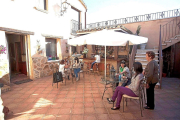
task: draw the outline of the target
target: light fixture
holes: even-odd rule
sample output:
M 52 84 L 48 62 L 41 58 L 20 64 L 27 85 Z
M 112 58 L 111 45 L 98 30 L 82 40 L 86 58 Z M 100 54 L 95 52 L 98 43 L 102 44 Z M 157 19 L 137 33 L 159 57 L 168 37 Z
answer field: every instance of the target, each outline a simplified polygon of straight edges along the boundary
M 60 16 L 63 16 L 64 13 L 68 11 L 67 10 L 70 5 L 71 4 L 66 1 L 68 0 L 65 0 L 63 3 L 62 0 L 61 1 L 60 12 Z
M 66 1 L 68 0 L 64 0 L 64 2 L 61 1 L 63 0 L 60 0 L 60 5 L 56 4 L 53 6 L 54 8 L 55 13 L 58 15 L 63 16 L 66 11 L 67 13 L 67 10 L 70 5 L 71 4 Z

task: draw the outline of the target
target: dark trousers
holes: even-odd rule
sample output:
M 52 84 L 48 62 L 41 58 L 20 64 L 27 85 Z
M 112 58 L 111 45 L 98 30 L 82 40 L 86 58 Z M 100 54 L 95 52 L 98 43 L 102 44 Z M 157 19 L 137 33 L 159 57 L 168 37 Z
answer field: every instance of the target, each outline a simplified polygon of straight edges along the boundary
M 128 79 L 128 81 L 123 83 L 121 86 L 124 87 L 131 84 L 131 79 Z
M 149 88 L 147 90 L 146 88 L 147 100 L 147 106 L 153 109 L 155 108 L 154 97 L 154 90 L 156 83 L 152 84 L 149 84 Z
M 93 65 L 97 62 L 94 61 L 91 65 L 91 69 L 93 69 Z
M 131 84 L 131 79 L 128 79 L 128 81 L 121 84 L 123 85 L 120 86 L 124 87 Z M 116 83 L 116 87 L 119 86 L 119 83 Z

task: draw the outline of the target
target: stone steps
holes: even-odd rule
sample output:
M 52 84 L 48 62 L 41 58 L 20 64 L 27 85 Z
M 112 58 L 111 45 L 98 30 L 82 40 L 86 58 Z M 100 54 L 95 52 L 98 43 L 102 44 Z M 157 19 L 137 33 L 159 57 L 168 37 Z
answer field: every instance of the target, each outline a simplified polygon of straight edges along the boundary
M 146 60 L 146 56 L 135 56 L 135 59 L 139 59 Z M 158 60 L 158 57 L 155 57 L 154 60 Z
M 158 49 L 148 49 L 140 50 L 142 49 L 137 49 L 137 53 L 146 53 L 148 51 L 152 51 L 156 53 L 158 53 Z
M 142 49 L 137 49 L 137 52 L 135 58 L 135 62 L 141 62 L 143 69 L 145 69 L 148 63 L 148 61 L 146 59 L 146 52 L 149 51 L 153 51 L 155 53 L 155 57 L 154 60 L 159 63 L 159 59 L 158 61 L 159 56 L 158 49 L 146 49 L 140 50 Z M 156 87 L 159 87 L 161 85 L 158 83 L 157 82 Z
M 146 53 L 136 53 L 136 56 L 145 56 L 146 58 Z M 159 53 L 155 53 L 155 57 L 158 57 L 159 55 Z

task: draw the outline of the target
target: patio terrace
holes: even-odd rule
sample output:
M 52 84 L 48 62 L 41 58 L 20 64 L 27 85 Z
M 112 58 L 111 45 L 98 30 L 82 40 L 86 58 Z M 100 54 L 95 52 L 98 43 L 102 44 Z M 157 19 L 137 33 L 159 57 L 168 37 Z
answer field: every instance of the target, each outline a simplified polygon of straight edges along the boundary
M 111 120 L 142 119 L 152 119 L 171 120 L 180 119 L 180 79 L 176 78 L 163 78 L 162 85 L 162 89 L 155 89 L 155 97 L 156 105 L 155 110 L 143 110 L 143 117 L 141 117 L 140 112 L 138 101 L 132 100 L 128 100 L 128 107 L 125 106 L 125 112 L 123 112 L 122 107 L 122 101 L 120 110 L 111 110 L 112 105 L 107 102 L 106 98 L 112 96 L 112 89 L 108 89 L 106 92 L 103 100 L 101 99 L 103 90 L 104 90 L 104 85 L 99 82 L 101 76 L 97 76 L 85 74 L 85 78 L 81 78 L 78 82 L 74 81 L 74 85 L 71 80 L 67 80 L 66 87 L 64 83 L 60 83 L 58 89 L 56 83 L 52 88 L 52 76 L 46 77 L 39 79 L 34 80 L 34 81 L 18 85 L 12 84 L 11 91 L 2 94 L 2 98 L 4 106 L 7 106 L 13 113 L 8 114 L 7 120 L 61 120 Z

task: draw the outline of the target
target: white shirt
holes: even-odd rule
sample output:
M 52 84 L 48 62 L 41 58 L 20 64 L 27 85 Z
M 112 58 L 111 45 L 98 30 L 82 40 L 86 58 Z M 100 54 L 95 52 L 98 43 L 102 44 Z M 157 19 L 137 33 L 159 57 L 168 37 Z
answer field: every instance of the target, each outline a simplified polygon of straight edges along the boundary
M 63 72 L 61 73 L 64 74 L 64 68 L 65 64 L 60 64 L 59 67 L 59 72 Z
M 100 55 L 95 55 L 96 60 L 95 61 L 95 62 L 100 63 Z

